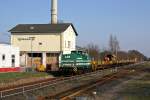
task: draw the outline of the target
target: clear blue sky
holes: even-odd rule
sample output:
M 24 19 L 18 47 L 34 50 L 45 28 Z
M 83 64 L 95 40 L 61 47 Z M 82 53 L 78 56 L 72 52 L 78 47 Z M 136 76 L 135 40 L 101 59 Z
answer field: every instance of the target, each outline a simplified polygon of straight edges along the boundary
M 58 0 L 59 2 L 59 18 L 60 20 L 64 20 L 66 22 L 72 22 L 75 26 L 79 34 L 77 41 L 78 45 L 84 46 L 92 42 L 100 46 L 100 48 L 107 47 L 108 47 L 108 43 L 110 34 L 115 34 L 120 42 L 120 46 L 122 50 L 136 49 L 144 53 L 145 55 L 150 56 L 150 48 L 149 44 L 150 34 L 150 0 Z M 13 27 L 18 24 L 26 24 L 49 23 L 50 21 L 50 0 L 1 0 L 0 3 L 0 34 L 0 41 L 8 41 L 8 36 L 3 34 L 9 34 L 7 31 Z

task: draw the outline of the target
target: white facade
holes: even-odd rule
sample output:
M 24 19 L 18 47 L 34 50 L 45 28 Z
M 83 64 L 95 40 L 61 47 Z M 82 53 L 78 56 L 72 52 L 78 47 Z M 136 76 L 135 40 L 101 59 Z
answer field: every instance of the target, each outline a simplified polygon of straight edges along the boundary
M 16 47 L 6 44 L 0 44 L 0 68 L 5 68 L 16 67 L 20 67 L 19 62 L 20 62 L 19 60 L 20 52 L 19 54 L 19 49 L 20 48 Z
M 76 34 L 71 25 L 67 28 L 67 30 L 62 33 L 62 37 L 63 35 L 62 39 L 62 43 L 63 47 L 62 46 L 63 50 L 62 49 L 63 53 L 64 54 L 68 54 L 72 52 L 70 51 L 76 50 Z

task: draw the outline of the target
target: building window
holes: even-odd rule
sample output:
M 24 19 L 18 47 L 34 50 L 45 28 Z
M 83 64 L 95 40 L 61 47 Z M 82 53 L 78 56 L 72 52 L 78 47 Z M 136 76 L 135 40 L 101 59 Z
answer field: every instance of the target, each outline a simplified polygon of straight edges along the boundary
M 42 42 L 39 42 L 39 45 L 42 45 Z
M 12 60 L 12 67 L 15 67 L 15 55 L 13 55 L 11 56 Z
M 3 53 L 2 58 L 3 62 L 5 59 L 5 55 Z
M 12 59 L 15 58 L 15 55 L 12 55 Z
M 71 41 L 68 41 L 68 48 L 71 48 Z

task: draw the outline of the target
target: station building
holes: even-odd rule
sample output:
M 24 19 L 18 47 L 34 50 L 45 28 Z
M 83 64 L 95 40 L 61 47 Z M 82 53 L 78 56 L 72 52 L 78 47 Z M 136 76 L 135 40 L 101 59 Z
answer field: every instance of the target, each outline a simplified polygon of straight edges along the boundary
M 20 59 L 19 53 L 20 55 L 19 48 L 18 47 L 9 45 L 10 44 L 0 44 L 0 72 L 14 72 L 19 71 L 20 67 L 20 60 L 19 57 Z
M 11 44 L 12 46 L 16 46 L 20 48 L 20 62 L 21 66 L 29 67 L 34 66 L 36 67 L 40 65 L 49 66 L 51 67 L 51 70 L 57 70 L 58 68 L 59 61 L 59 57 L 62 53 L 63 54 L 71 53 L 71 51 L 76 49 L 76 36 L 78 35 L 72 23 L 58 23 L 56 24 L 20 24 L 11 29 L 9 32 L 11 32 Z

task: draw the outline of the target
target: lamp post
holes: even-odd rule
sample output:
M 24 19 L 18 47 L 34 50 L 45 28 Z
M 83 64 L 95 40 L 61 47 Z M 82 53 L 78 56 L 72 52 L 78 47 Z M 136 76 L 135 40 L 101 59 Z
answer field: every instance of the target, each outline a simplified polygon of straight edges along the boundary
M 33 40 L 35 40 L 35 37 L 29 37 L 29 40 L 31 40 L 31 46 L 30 44 L 31 48 L 31 67 L 33 67 L 33 46 L 32 48 L 33 44 Z

